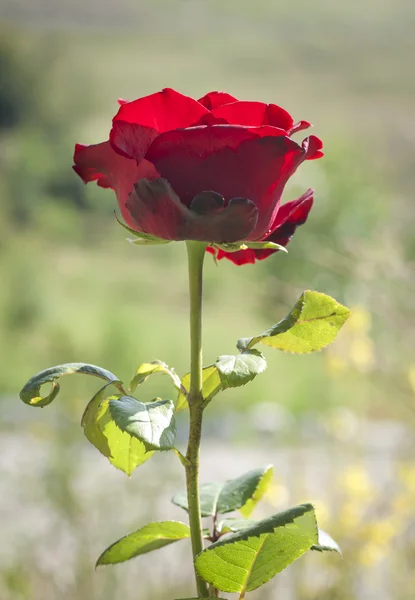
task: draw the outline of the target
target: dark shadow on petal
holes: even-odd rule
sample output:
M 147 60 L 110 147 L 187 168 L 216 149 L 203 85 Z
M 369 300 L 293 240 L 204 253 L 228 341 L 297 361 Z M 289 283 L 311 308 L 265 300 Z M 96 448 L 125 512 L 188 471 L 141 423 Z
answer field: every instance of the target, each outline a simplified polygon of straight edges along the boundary
M 314 193 L 311 188 L 298 199 L 288 202 L 280 207 L 277 216 L 270 233 L 265 239 L 272 242 L 278 243 L 285 246 L 294 233 L 296 228 L 306 222 L 309 213 L 312 207 L 314 198 Z
M 313 190 L 311 188 L 298 199 L 288 202 L 280 207 L 272 231 L 264 240 L 280 244 L 285 247 L 289 242 L 294 234 L 297 227 L 305 223 L 309 213 L 313 204 Z M 257 260 L 262 260 L 279 250 L 261 249 L 257 250 L 249 249 L 231 253 L 219 249 L 216 255 L 216 259 L 220 260 L 225 257 L 236 265 L 253 264 Z
M 134 229 L 146 233 L 151 234 L 164 239 L 175 240 L 181 239 L 180 232 L 183 223 L 186 217 L 186 208 L 181 204 L 180 200 L 166 180 L 162 178 L 158 178 L 153 180 L 142 179 L 135 183 L 126 203 L 126 208 L 129 213 L 134 224 Z
M 144 126 L 138 124 L 130 123 L 118 120 L 114 122 L 110 135 L 110 143 L 115 152 L 130 159 L 134 159 L 138 162 L 143 158 L 146 152 L 155 138 L 159 135 L 157 130 Z
M 257 223 L 259 210 L 251 200 L 244 198 L 232 198 L 226 207 L 213 209 L 204 215 L 200 217 L 193 210 L 189 210 L 192 215 L 191 231 L 188 232 L 192 237 L 186 238 L 196 240 L 217 242 L 218 243 L 232 243 L 238 241 L 245 240 L 254 229 Z
M 196 213 L 200 215 L 205 215 L 214 210 L 223 209 L 225 202 L 224 198 L 219 193 L 211 191 L 203 191 L 193 198 L 189 208 Z
M 225 206 L 224 198 L 215 192 L 203 192 L 194 199 L 190 209 L 181 203 L 179 198 L 166 179 L 159 178 L 151 181 L 143 179 L 137 182 L 129 196 L 126 207 L 137 230 L 170 240 L 190 240 L 223 243 L 229 243 L 245 239 L 256 226 L 258 215 L 258 210 L 254 203 L 248 199 L 240 198 L 233 199 Z

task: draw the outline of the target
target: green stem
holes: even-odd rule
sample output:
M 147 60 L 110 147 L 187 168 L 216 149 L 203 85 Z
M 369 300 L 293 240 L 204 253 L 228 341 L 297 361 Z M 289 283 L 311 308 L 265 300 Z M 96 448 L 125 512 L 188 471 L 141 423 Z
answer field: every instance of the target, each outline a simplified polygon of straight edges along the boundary
M 206 247 L 204 243 L 188 241 L 187 245 L 189 273 L 190 309 L 190 332 L 191 352 L 190 387 L 188 399 L 190 420 L 188 444 L 186 456 L 187 461 L 186 472 L 188 507 L 193 559 L 203 550 L 203 537 L 200 510 L 199 483 L 199 460 L 202 426 L 203 407 L 202 382 L 202 282 L 203 264 Z M 202 598 L 209 597 L 208 586 L 195 570 L 196 581 L 198 596 Z

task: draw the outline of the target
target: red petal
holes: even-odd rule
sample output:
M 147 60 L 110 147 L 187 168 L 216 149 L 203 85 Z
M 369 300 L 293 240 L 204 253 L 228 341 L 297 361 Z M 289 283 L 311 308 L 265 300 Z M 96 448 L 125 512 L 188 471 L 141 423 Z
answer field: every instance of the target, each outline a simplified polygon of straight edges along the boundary
M 151 146 L 146 154 L 146 158 L 152 161 L 166 159 L 176 154 L 203 160 L 225 148 L 237 151 L 241 144 L 248 140 L 256 140 L 261 138 L 286 136 L 284 130 L 268 126 L 256 127 L 242 127 L 227 124 L 211 126 L 200 126 L 170 131 L 158 136 Z M 292 142 L 298 147 L 298 143 Z
M 114 151 L 109 141 L 98 144 L 87 146 L 77 144 L 75 148 L 74 159 L 75 164 L 73 168 L 78 175 L 82 178 L 85 183 L 96 180 L 98 185 L 105 188 L 109 187 L 115 190 L 120 208 L 123 216 L 129 226 L 132 226 L 129 214 L 125 207 L 126 202 L 135 182 L 142 177 L 153 178 L 158 177 L 158 174 L 154 167 L 151 163 L 144 159 L 139 164 L 134 160 L 123 157 Z
M 212 114 L 217 118 L 225 119 L 230 124 L 249 126 L 254 126 L 269 125 L 280 128 L 287 132 L 293 127 L 294 122 L 290 114 L 282 108 L 273 104 L 267 104 L 260 102 L 238 101 L 230 104 L 226 104 L 212 110 Z
M 105 188 L 111 188 L 113 187 L 106 173 L 106 165 L 111 162 L 111 155 L 116 155 L 108 141 L 100 144 L 88 146 L 80 144 L 75 144 L 75 150 L 73 159 L 75 163 L 73 167 L 74 171 L 80 176 L 85 183 L 92 181 L 97 181 L 98 186 Z
M 219 249 L 216 255 L 216 260 L 220 260 L 225 257 L 236 265 L 240 266 L 246 264 L 254 264 L 256 259 L 256 251 L 251 249 L 243 250 L 235 252 L 226 252 L 220 249 Z
M 258 225 L 248 239 L 261 239 L 270 228 L 286 181 L 304 159 L 305 154 L 304 149 L 284 135 L 283 131 L 273 127 L 243 128 L 232 126 L 211 126 L 168 132 L 158 137 L 151 146 L 146 156 L 155 166 L 160 175 L 168 180 L 184 204 L 189 205 L 192 198 L 204 190 L 212 190 L 221 194 L 227 201 L 235 197 L 250 198 L 259 209 Z
M 199 102 L 170 88 L 166 88 L 161 91 L 130 102 L 123 103 L 112 122 L 122 121 L 143 126 L 158 131 L 159 133 L 180 127 L 186 127 L 190 126 L 199 120 L 202 116 L 208 112 L 206 108 L 201 106 Z
M 321 140 L 315 135 L 311 135 L 303 140 L 302 145 L 306 152 L 306 160 L 312 160 L 317 159 L 325 155 L 321 150 L 323 148 L 323 144 Z
M 279 231 L 288 223 L 295 223 L 297 226 L 303 224 L 306 220 L 313 203 L 314 195 L 314 191 L 309 188 L 302 196 L 295 200 L 287 202 L 279 207 L 275 220 L 271 227 L 270 233 L 266 236 L 265 240 L 273 241 L 277 243 L 281 243 L 273 236 Z
M 289 132 L 290 136 L 300 131 L 307 129 L 313 125 L 307 121 L 303 120 L 301 120 L 293 125 Z
M 237 99 L 227 93 L 218 91 L 213 91 L 208 93 L 197 101 L 209 110 L 212 110 L 220 106 L 237 101 Z
M 126 156 L 140 160 L 144 155 L 148 147 L 158 134 L 167 131 L 191 126 L 197 124 L 204 115 L 209 114 L 209 110 L 192 98 L 181 94 L 170 88 L 166 88 L 160 92 L 141 98 L 131 102 L 123 103 L 113 121 L 113 125 L 110 136 L 111 143 L 117 151 Z

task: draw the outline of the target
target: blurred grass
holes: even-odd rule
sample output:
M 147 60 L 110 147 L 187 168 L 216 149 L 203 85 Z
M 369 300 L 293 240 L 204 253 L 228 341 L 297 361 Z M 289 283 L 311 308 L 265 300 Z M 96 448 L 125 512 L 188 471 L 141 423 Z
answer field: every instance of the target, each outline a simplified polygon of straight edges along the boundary
M 315 186 L 316 202 L 307 224 L 298 230 L 285 255 L 277 255 L 253 267 L 237 268 L 223 260 L 216 268 L 209 256 L 206 262 L 205 323 L 205 363 L 212 362 L 219 353 L 232 353 L 238 337 L 254 335 L 283 317 L 306 287 L 326 292 L 354 309 L 352 318 L 333 347 L 319 355 L 298 357 L 266 350 L 269 371 L 244 388 L 225 392 L 208 412 L 207 432 L 233 442 L 267 440 L 287 443 L 304 435 L 306 440 L 291 468 L 292 502 L 302 501 L 302 463 L 324 430 L 333 426 L 340 452 L 355 452 L 354 422 L 361 418 L 413 425 L 415 247 L 413 229 L 414 144 L 413 109 L 415 98 L 413 71 L 415 6 L 412 0 L 362 0 L 359 4 L 300 0 L 293 3 L 174 0 L 57 3 L 50 0 L 3 0 L 0 7 L 0 188 L 2 203 L 0 226 L 0 396 L 4 410 L 3 430 L 23 430 L 25 454 L 35 450 L 35 437 L 47 446 L 39 483 L 37 470 L 24 492 L 13 478 L 11 498 L 21 497 L 24 514 L 33 511 L 43 545 L 66 543 L 66 525 L 75 535 L 69 546 L 80 562 L 57 577 L 57 564 L 43 565 L 54 553 L 36 552 L 36 535 L 26 547 L 22 536 L 12 547 L 27 559 L 2 566 L 1 593 L 5 600 L 68 597 L 108 599 L 127 586 L 108 571 L 98 583 L 90 569 L 96 548 L 83 529 L 91 509 L 76 490 L 84 457 L 78 453 L 79 429 L 74 426 L 96 386 L 87 377 L 64 381 L 58 403 L 40 414 L 10 399 L 34 372 L 60 362 L 83 361 L 102 365 L 128 381 L 139 362 L 161 358 L 183 375 L 188 368 L 186 259 L 183 244 L 141 250 L 126 243 L 124 232 L 113 220 L 114 194 L 80 182 L 70 169 L 74 142 L 93 143 L 106 139 L 119 96 L 130 100 L 169 85 L 198 98 L 210 89 L 225 89 L 238 97 L 274 102 L 287 108 L 297 119 L 309 119 L 325 142 L 326 158 L 302 166 L 284 196 L 288 200 Z M 102 519 L 108 509 L 120 527 L 133 527 L 132 518 L 118 514 L 109 488 L 121 481 L 103 473 L 110 468 L 94 454 L 88 462 L 87 482 L 101 463 L 103 488 L 93 488 L 91 505 L 108 500 L 94 522 L 108 542 Z M 345 569 L 328 566 L 330 598 L 362 598 L 352 558 Z M 340 507 L 330 515 L 339 521 L 338 534 L 352 557 L 365 551 L 355 548 L 362 520 L 353 522 L 353 536 L 340 527 L 347 520 Z M 386 513 L 401 515 L 398 530 L 412 527 L 410 484 L 400 510 L 390 499 Z M 58 532 L 50 531 L 29 500 L 32 494 L 49 508 Z M 156 378 L 142 389 L 146 398 L 171 394 L 167 381 Z M 413 554 L 413 540 L 399 537 L 398 556 L 404 566 Z M 410 600 L 405 590 L 414 587 L 406 569 L 393 600 Z M 304 600 L 322 596 L 322 588 L 296 589 L 296 596 Z M 385 453 L 378 468 L 388 470 L 397 457 Z M 367 529 L 371 557 L 380 555 Z M 148 504 L 154 479 L 147 475 Z M 133 490 L 138 496 L 141 478 L 136 476 Z M 379 511 L 382 501 L 376 496 L 371 505 Z M 238 474 L 239 450 L 233 464 Z M 16 516 L 11 505 L 4 514 Z

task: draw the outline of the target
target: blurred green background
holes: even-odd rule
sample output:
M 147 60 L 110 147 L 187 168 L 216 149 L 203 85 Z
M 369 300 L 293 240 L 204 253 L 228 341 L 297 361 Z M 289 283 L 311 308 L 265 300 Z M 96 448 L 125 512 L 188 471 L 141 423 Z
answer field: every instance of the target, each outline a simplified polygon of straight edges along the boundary
M 298 230 L 285 255 L 278 254 L 253 267 L 205 261 L 205 364 L 220 354 L 233 352 L 237 338 L 257 334 L 284 316 L 305 288 L 326 292 L 353 309 L 354 313 L 333 347 L 317 355 L 300 357 L 267 350 L 268 372 L 244 388 L 222 394 L 207 411 L 202 478 L 228 478 L 271 461 L 276 465 L 276 480 L 263 512 L 306 500 L 315 501 L 323 526 L 337 536 L 346 556 L 306 556 L 251 599 L 413 599 L 415 547 L 414 393 L 415 389 L 414 322 L 414 113 L 415 3 L 411 0 L 362 0 L 358 3 L 297 0 L 293 2 L 206 0 L 99 1 L 0 0 L 0 188 L 2 207 L 0 226 L 0 391 L 2 414 L 0 429 L 0 594 L 1 600 L 110 600 L 114 598 L 167 600 L 192 594 L 190 569 L 178 567 L 188 548 L 148 556 L 113 569 L 94 572 L 94 560 L 108 544 L 152 518 L 184 518 L 167 500 L 184 481 L 175 457 L 163 454 L 137 470 L 129 481 L 83 440 L 78 420 L 97 383 L 81 377 L 64 380 L 59 401 L 40 413 L 18 402 L 16 392 L 33 373 L 61 362 L 82 361 L 100 365 L 127 380 L 140 362 L 161 358 L 183 375 L 188 367 L 186 256 L 183 243 L 142 250 L 129 245 L 113 217 L 114 195 L 91 184 L 86 188 L 71 170 L 74 143 L 98 143 L 107 137 L 118 97 L 133 99 L 168 86 L 198 98 L 211 89 L 224 89 L 239 98 L 278 103 L 299 119 L 311 120 L 325 145 L 326 158 L 302 166 L 286 190 L 285 200 L 295 198 L 309 187 L 316 188 L 316 202 L 306 225 Z M 146 398 L 172 393 L 163 378 L 147 385 Z

